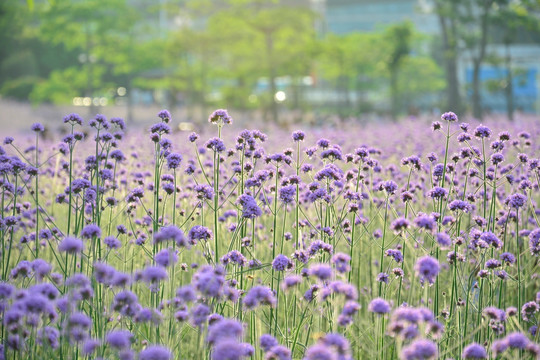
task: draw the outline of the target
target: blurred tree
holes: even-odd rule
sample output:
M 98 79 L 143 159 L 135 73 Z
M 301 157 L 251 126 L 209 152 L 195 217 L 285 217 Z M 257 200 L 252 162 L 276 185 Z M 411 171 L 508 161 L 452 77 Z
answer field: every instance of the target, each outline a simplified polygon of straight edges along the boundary
M 384 62 L 389 73 L 390 83 L 391 111 L 391 116 L 393 120 L 396 120 L 399 112 L 398 83 L 398 77 L 404 61 L 410 53 L 411 49 L 412 34 L 413 32 L 411 22 L 404 22 L 404 23 L 393 25 L 385 29 L 383 33 L 383 43 L 388 47 L 385 51 L 385 57 Z
M 513 61 L 511 51 L 511 46 L 522 37 L 522 42 L 525 35 L 532 35 L 536 38 L 540 38 L 540 23 L 538 19 L 537 13 L 540 9 L 540 1 L 497 0 L 497 11 L 493 13 L 491 21 L 494 24 L 499 24 L 493 29 L 501 32 L 501 39 L 505 53 L 502 60 L 504 64 L 506 80 L 503 83 L 503 89 L 506 100 L 506 110 L 508 119 L 514 121 L 514 93 L 513 86 L 514 78 Z
M 317 57 L 319 65 L 318 69 L 321 77 L 333 83 L 336 91 L 342 97 L 341 104 L 337 110 L 340 116 L 346 116 L 351 106 L 351 100 L 350 93 L 352 89 L 361 95 L 368 82 L 372 91 L 376 85 L 376 81 L 369 81 L 381 76 L 377 72 L 377 64 L 382 56 L 383 48 L 380 46 L 381 42 L 381 35 L 377 33 L 352 33 L 340 36 L 333 34 L 329 34 L 323 39 L 322 39 L 318 48 Z M 360 106 L 364 105 L 364 101 L 360 100 Z
M 447 108 L 457 113 L 462 113 L 462 109 L 461 98 L 459 90 L 459 82 L 457 66 L 459 51 L 458 47 L 459 39 L 459 30 L 458 32 L 459 20 L 457 8 L 461 0 L 436 0 L 434 4 L 441 31 L 444 65 L 445 65 Z
M 22 100 L 26 100 L 36 84 L 42 79 L 48 77 L 51 71 L 77 63 L 77 57 L 75 53 L 67 50 L 62 44 L 53 45 L 43 41 L 39 37 L 39 33 L 35 27 L 29 25 L 35 24 L 37 15 L 24 3 L 14 1 L 0 2 L 0 48 L 0 94 L 6 97 Z
M 204 19 L 198 24 L 191 24 L 198 29 L 186 27 L 174 34 L 174 40 L 169 44 L 171 65 L 176 67 L 176 77 L 184 80 L 183 85 L 177 84 L 176 90 L 186 89 L 190 95 L 212 93 L 218 88 L 224 97 L 220 100 L 243 108 L 258 105 L 264 109 L 266 118 L 277 121 L 278 117 L 278 104 L 274 98 L 278 90 L 277 78 L 285 76 L 290 80 L 294 106 L 300 106 L 298 79 L 310 73 L 313 60 L 311 56 L 315 34 L 313 25 L 314 15 L 306 6 L 292 5 L 286 2 L 254 0 L 223 0 L 219 1 L 191 1 L 184 7 L 197 18 Z M 206 101 L 203 96 L 197 96 L 199 103 L 204 106 Z M 258 88 L 264 90 L 262 98 L 254 93 Z M 200 75 L 198 80 L 193 77 L 193 71 Z M 191 84 L 193 90 L 189 92 L 187 84 Z
M 149 44 L 153 41 L 151 30 L 142 19 L 143 13 L 126 0 L 110 0 L 106 2 L 95 0 L 76 1 L 66 0 L 57 0 L 53 2 L 37 2 L 34 7 L 40 14 L 39 33 L 41 39 L 54 45 L 63 44 L 67 50 L 77 52 L 78 63 L 53 72 L 49 78 L 37 85 L 30 97 L 35 101 L 44 101 L 65 102 L 72 97 L 82 93 L 87 97 L 105 96 L 110 90 L 114 91 L 121 81 L 129 88 L 134 76 L 152 67 L 159 66 L 162 52 L 151 53 Z M 93 101 L 89 109 L 90 114 L 95 113 Z
M 214 15 L 210 22 L 214 22 L 213 29 L 224 32 L 228 29 L 233 30 L 227 35 L 232 36 L 227 44 L 227 48 L 231 47 L 229 54 L 242 53 L 242 60 L 237 57 L 231 57 L 227 69 L 235 69 L 234 63 L 238 61 L 248 61 L 261 71 L 263 76 L 268 79 L 267 98 L 264 104 L 270 115 L 270 119 L 276 122 L 278 118 L 278 105 L 275 96 L 278 91 L 276 81 L 278 76 L 289 76 L 293 79 L 305 75 L 309 72 L 312 60 L 309 56 L 308 49 L 314 38 L 313 14 L 307 7 L 290 5 L 286 2 L 272 2 L 260 0 L 231 0 L 228 2 L 229 8 L 222 13 Z M 235 22 L 237 26 L 231 26 L 231 22 Z
M 465 3 L 465 11 L 462 19 L 467 30 L 463 36 L 467 49 L 470 51 L 473 65 L 472 82 L 472 113 L 475 118 L 479 119 L 483 119 L 483 111 L 481 99 L 480 74 L 481 66 L 485 59 L 489 33 L 488 32 L 492 13 L 494 9 L 494 0 L 472 0 Z

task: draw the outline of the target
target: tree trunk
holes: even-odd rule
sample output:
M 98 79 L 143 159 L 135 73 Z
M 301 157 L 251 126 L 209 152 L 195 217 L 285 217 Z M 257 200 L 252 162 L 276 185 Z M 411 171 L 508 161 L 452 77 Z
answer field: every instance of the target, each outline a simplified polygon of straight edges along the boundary
M 390 81 L 391 103 L 391 117 L 393 121 L 397 121 L 398 113 L 399 112 L 398 107 L 398 90 L 397 85 L 398 87 L 397 80 L 397 70 L 398 69 L 394 68 L 390 70 Z
M 269 85 L 270 92 L 269 97 L 271 118 L 274 123 L 277 123 L 278 119 L 278 111 L 277 104 L 274 98 L 277 91 L 276 82 L 275 84 L 276 79 L 275 68 L 273 61 L 273 45 L 272 32 L 270 31 L 265 32 L 266 43 L 266 47 L 269 72 Z
M 481 62 L 476 59 L 473 62 L 473 68 L 472 91 L 472 95 L 473 117 L 477 119 L 481 120 L 483 115 L 482 108 L 480 92 L 480 77 L 479 75 Z
M 506 55 L 505 58 L 505 65 L 507 73 L 506 76 L 506 83 L 505 92 L 507 109 L 507 116 L 510 121 L 514 121 L 514 114 L 513 91 L 513 75 L 511 65 L 511 60 L 512 62 L 509 44 L 505 44 Z
M 459 91 L 459 83 L 457 67 L 457 45 L 456 36 L 457 38 L 455 23 L 454 19 L 449 19 L 440 12 L 438 15 L 443 41 L 443 49 L 445 65 L 445 73 L 447 84 L 446 88 L 447 100 L 447 109 L 459 113 L 462 111 L 462 106 Z M 446 23 L 450 20 L 450 25 Z
M 128 123 L 132 123 L 134 119 L 133 116 L 133 100 L 134 102 L 133 96 L 133 92 L 132 79 L 130 75 L 128 80 L 127 87 L 127 107 L 126 122 Z
M 485 57 L 488 33 L 489 17 L 489 12 L 493 2 L 493 0 L 483 0 L 482 14 L 480 19 L 481 23 L 481 35 L 478 46 L 478 55 L 472 59 L 474 64 L 473 73 L 473 92 L 472 96 L 473 108 L 473 116 L 478 119 L 482 119 L 483 115 L 480 90 L 480 71 L 481 65 Z

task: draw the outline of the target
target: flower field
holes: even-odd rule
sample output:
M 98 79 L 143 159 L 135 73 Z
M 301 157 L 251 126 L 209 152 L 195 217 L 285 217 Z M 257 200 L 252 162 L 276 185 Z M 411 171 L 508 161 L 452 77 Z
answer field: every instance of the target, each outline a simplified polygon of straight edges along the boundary
M 163 109 L 150 129 L 129 129 L 122 119 L 98 115 L 85 121 L 75 113 L 63 118 L 66 134 L 44 139 L 44 125 L 34 124 L 26 135 L 5 138 L 0 148 L 1 198 L 0 318 L 2 322 L 0 359 L 121 359 L 160 360 L 183 359 L 295 359 L 318 360 L 375 359 L 539 359 L 540 256 L 540 161 L 539 126 L 533 121 L 466 124 L 449 111 L 431 124 L 418 121 L 302 131 L 239 129 L 226 109 L 212 112 L 202 134 L 175 132 L 175 118 Z

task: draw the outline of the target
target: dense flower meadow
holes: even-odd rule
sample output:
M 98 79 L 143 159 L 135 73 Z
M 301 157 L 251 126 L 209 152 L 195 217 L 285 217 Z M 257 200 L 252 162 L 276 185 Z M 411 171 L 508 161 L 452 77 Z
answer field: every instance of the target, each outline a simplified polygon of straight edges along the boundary
M 0 359 L 121 359 L 159 360 L 182 359 L 304 359 L 308 360 L 465 358 L 540 359 L 538 326 L 540 301 L 539 258 L 540 253 L 539 130 L 535 122 L 479 124 L 463 123 L 450 111 L 432 124 L 405 123 L 293 132 L 275 129 L 266 134 L 258 130 L 237 130 L 226 109 L 211 113 L 204 135 L 177 133 L 170 113 L 163 109 L 150 129 L 126 129 L 123 119 L 98 115 L 86 122 L 77 113 L 64 117 L 65 135 L 52 141 L 42 138 L 43 124 L 33 124 L 31 134 L 5 138 L 0 149 L 1 220 L 0 313 L 2 323 Z

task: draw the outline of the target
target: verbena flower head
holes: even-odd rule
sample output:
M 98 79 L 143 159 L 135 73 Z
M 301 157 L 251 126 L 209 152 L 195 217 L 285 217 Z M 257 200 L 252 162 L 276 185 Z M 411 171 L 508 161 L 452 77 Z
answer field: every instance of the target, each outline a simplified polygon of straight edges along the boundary
M 169 169 L 175 169 L 179 168 L 183 158 L 181 154 L 177 153 L 172 153 L 168 155 L 166 159 L 167 161 L 167 165 Z
M 368 310 L 375 313 L 380 314 L 385 314 L 390 312 L 391 308 L 388 302 L 385 300 L 381 298 L 374 298 L 370 303 L 368 307 Z
M 262 215 L 262 211 L 258 205 L 257 204 L 256 200 L 250 195 L 246 194 L 241 194 L 238 199 L 237 202 L 242 205 L 243 209 L 242 211 L 242 215 L 244 218 L 253 219 Z
M 84 249 L 84 244 L 82 240 L 74 237 L 68 236 L 63 239 L 60 243 L 57 249 L 61 252 L 66 252 L 72 254 L 81 253 Z
M 454 122 L 458 121 L 458 118 L 456 114 L 452 112 L 446 112 L 441 115 L 441 120 L 450 122 Z
M 540 228 L 538 228 L 530 232 L 529 237 L 529 248 L 531 255 L 535 256 L 539 256 L 540 254 Z
M 520 193 L 516 193 L 511 195 L 506 198 L 505 203 L 506 204 L 513 208 L 518 209 L 522 207 L 526 204 L 527 198 L 526 196 Z
M 196 225 L 192 227 L 188 233 L 188 238 L 191 244 L 195 245 L 198 241 L 202 240 L 206 240 L 207 241 L 211 239 L 213 235 L 212 231 L 206 227 L 205 227 L 201 225 Z
M 263 286 L 255 286 L 249 290 L 245 296 L 243 300 L 244 305 L 249 309 L 253 309 L 261 305 L 275 306 L 277 301 L 271 289 L 267 287 Z
M 292 203 L 295 201 L 296 191 L 296 186 L 294 185 L 290 185 L 288 186 L 284 186 L 280 188 L 279 193 L 279 199 L 283 202 L 287 204 Z
M 217 109 L 210 115 L 208 121 L 211 123 L 220 125 L 221 124 L 230 124 L 234 123 L 232 118 L 225 109 Z
M 84 227 L 81 231 L 81 237 L 88 239 L 96 238 L 100 238 L 101 236 L 101 230 L 99 226 L 95 224 L 89 224 Z
M 155 244 L 171 241 L 175 242 L 179 246 L 187 246 L 188 244 L 187 240 L 182 230 L 177 227 L 173 225 L 172 225 L 161 228 L 159 232 L 154 235 L 154 242 Z
M 45 130 L 45 127 L 40 123 L 34 123 L 33 125 L 32 123 L 31 129 L 32 131 L 37 133 L 46 131 Z
M 318 278 L 322 281 L 324 281 L 329 280 L 332 276 L 332 269 L 329 265 L 323 264 L 315 264 L 309 267 L 309 274 Z
M 436 359 L 438 355 L 437 345 L 433 342 L 429 340 L 425 339 L 420 339 L 413 341 L 410 345 L 403 347 L 400 357 L 403 360 L 423 360 Z
M 165 123 L 164 122 L 160 122 L 151 126 L 150 131 L 153 134 L 160 135 L 165 134 L 169 134 L 171 130 L 169 126 Z
M 293 141 L 297 142 L 302 141 L 305 139 L 305 133 L 303 131 L 299 130 L 292 132 L 292 137 Z
M 169 123 L 171 119 L 171 115 L 169 111 L 164 109 L 165 110 L 161 110 L 158 114 L 158 116 L 163 122 L 168 123 Z
M 222 293 L 225 282 L 225 272 L 223 267 L 219 266 L 215 268 L 208 266 L 204 266 L 192 277 L 192 282 L 195 287 L 202 295 L 215 298 L 219 297 Z
M 242 338 L 244 331 L 242 323 L 236 320 L 232 319 L 223 319 L 214 324 L 210 326 L 208 331 L 207 342 L 210 344 L 215 344 L 221 341 L 226 340 L 239 340 Z
M 72 125 L 78 124 L 76 125 L 81 125 L 83 124 L 83 120 L 81 116 L 75 113 L 74 113 L 64 116 L 63 121 L 64 123 L 68 123 Z
M 422 282 L 426 281 L 433 285 L 436 278 L 440 271 L 440 267 L 439 263 L 435 258 L 428 256 L 423 256 L 417 260 L 414 268 L 417 274 Z
M 168 348 L 158 345 L 151 345 L 143 349 L 139 354 L 139 360 L 171 360 L 173 357 L 171 352 Z
M 106 336 L 106 342 L 112 347 L 118 349 L 122 349 L 129 348 L 131 344 L 131 340 L 133 336 L 128 330 L 115 330 L 110 332 Z
M 491 135 L 491 131 L 488 127 L 481 124 L 475 129 L 474 134 L 476 137 L 481 139 L 486 138 L 486 139 L 490 137 Z
M 274 270 L 279 271 L 284 271 L 290 269 L 292 269 L 294 265 L 292 261 L 287 257 L 281 254 L 276 256 L 276 257 L 272 262 L 272 266 Z
M 350 271 L 351 269 L 350 264 L 350 260 L 351 260 L 350 256 L 344 253 L 337 253 L 332 257 L 331 261 L 334 265 L 337 271 L 341 273 L 345 273 Z

